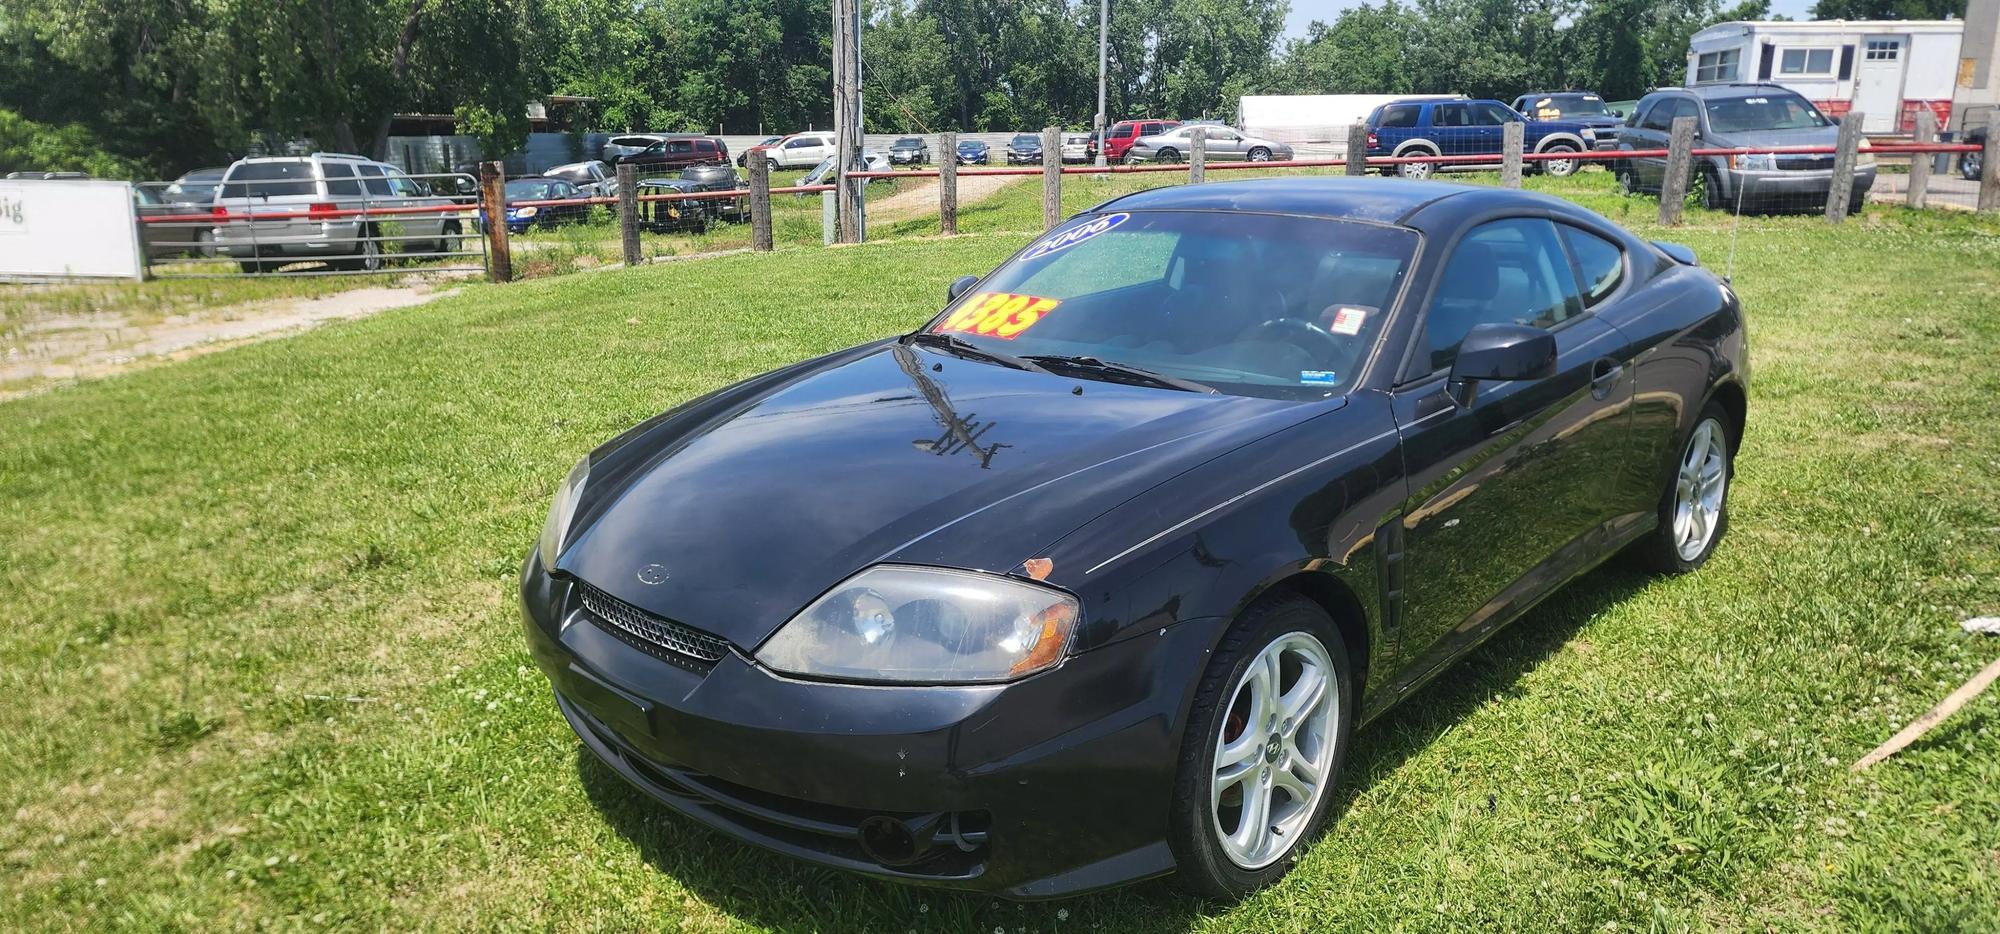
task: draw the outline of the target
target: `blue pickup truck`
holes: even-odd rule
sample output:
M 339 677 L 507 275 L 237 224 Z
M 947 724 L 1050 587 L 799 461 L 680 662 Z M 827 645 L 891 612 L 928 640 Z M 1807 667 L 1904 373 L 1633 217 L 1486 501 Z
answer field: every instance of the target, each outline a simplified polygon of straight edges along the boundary
M 1533 153 L 1579 153 L 1593 150 L 1597 131 L 1581 122 L 1557 120 L 1531 120 L 1497 100 L 1459 99 L 1414 99 L 1388 102 L 1376 108 L 1367 118 L 1369 157 L 1446 156 L 1473 155 L 1493 157 L 1464 163 L 1404 163 L 1386 167 L 1383 172 L 1416 179 L 1427 178 L 1437 171 L 1489 169 L 1499 162 L 1503 153 L 1505 124 L 1516 122 L 1524 124 L 1523 149 Z M 1582 165 L 1579 159 L 1561 158 L 1526 162 L 1526 169 L 1560 177 L 1571 175 Z

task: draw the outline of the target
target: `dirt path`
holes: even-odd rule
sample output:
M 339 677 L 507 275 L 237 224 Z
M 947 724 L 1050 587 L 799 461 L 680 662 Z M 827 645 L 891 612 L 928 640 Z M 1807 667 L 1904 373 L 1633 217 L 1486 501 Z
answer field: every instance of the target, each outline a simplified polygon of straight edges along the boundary
M 56 383 L 106 376 L 162 359 L 180 359 L 312 327 L 327 321 L 358 318 L 451 295 L 458 290 L 418 285 L 367 287 L 314 298 L 275 299 L 214 308 L 138 323 L 118 313 L 53 315 L 19 323 L 0 348 L 0 400 L 31 393 Z
M 939 207 L 938 185 L 934 179 L 880 200 L 869 199 L 867 214 L 871 219 L 898 220 L 910 217 L 936 214 Z M 960 206 L 981 201 L 994 195 L 1007 186 L 1021 181 L 1029 176 L 998 176 L 960 175 L 957 180 L 958 197 Z

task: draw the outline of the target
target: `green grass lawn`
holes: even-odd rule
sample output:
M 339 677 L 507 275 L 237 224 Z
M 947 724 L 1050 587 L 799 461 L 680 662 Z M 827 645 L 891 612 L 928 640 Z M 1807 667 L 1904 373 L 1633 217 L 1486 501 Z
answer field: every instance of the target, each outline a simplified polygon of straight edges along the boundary
M 1610 567 L 1574 583 L 1356 739 L 1332 828 L 1282 884 L 1234 905 L 1198 903 L 1157 882 L 1061 903 L 1021 905 L 882 884 L 809 867 L 722 839 L 649 803 L 580 751 L 521 646 L 512 582 L 562 471 L 597 442 L 683 399 L 782 363 L 913 326 L 935 310 L 951 277 L 988 269 L 1039 226 L 1039 191 L 1026 184 L 966 212 L 967 237 L 925 240 L 920 218 L 881 232 L 904 238 L 827 251 L 814 246 L 488 286 L 412 308 L 0 404 L 0 694 L 0 929 L 421 928 L 960 931 L 1551 929 L 2000 929 L 2000 695 L 1981 698 L 1917 745 L 1857 779 L 1845 767 L 2000 653 L 2000 640 L 1963 635 L 1960 618 L 2000 612 L 1999 222 L 1880 209 L 1836 229 L 1813 217 L 1744 220 L 1734 270 L 1750 319 L 1755 380 L 1729 538 L 1702 572 L 1665 581 Z M 1647 227 L 1654 202 L 1619 197 L 1593 172 L 1552 186 L 1646 233 L 1687 242 L 1720 266 L 1734 222 L 1699 212 L 1670 234 Z M 1065 185 L 1071 211 L 1164 175 Z

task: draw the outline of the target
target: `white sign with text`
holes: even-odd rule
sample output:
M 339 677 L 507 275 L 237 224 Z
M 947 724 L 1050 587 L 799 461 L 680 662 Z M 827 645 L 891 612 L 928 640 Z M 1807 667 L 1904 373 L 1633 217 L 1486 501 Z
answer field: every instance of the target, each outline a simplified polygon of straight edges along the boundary
M 143 278 L 145 266 L 140 246 L 131 183 L 122 181 L 68 179 L 0 181 L 0 279 L 106 278 Z

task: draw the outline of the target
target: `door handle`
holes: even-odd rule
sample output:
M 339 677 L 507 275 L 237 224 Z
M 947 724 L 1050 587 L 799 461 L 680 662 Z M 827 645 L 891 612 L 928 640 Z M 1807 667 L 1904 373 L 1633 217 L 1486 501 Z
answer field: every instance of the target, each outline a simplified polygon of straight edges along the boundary
M 1624 368 L 1615 358 L 1603 357 L 1593 363 L 1591 374 L 1592 397 L 1600 401 L 1606 399 L 1615 388 Z

